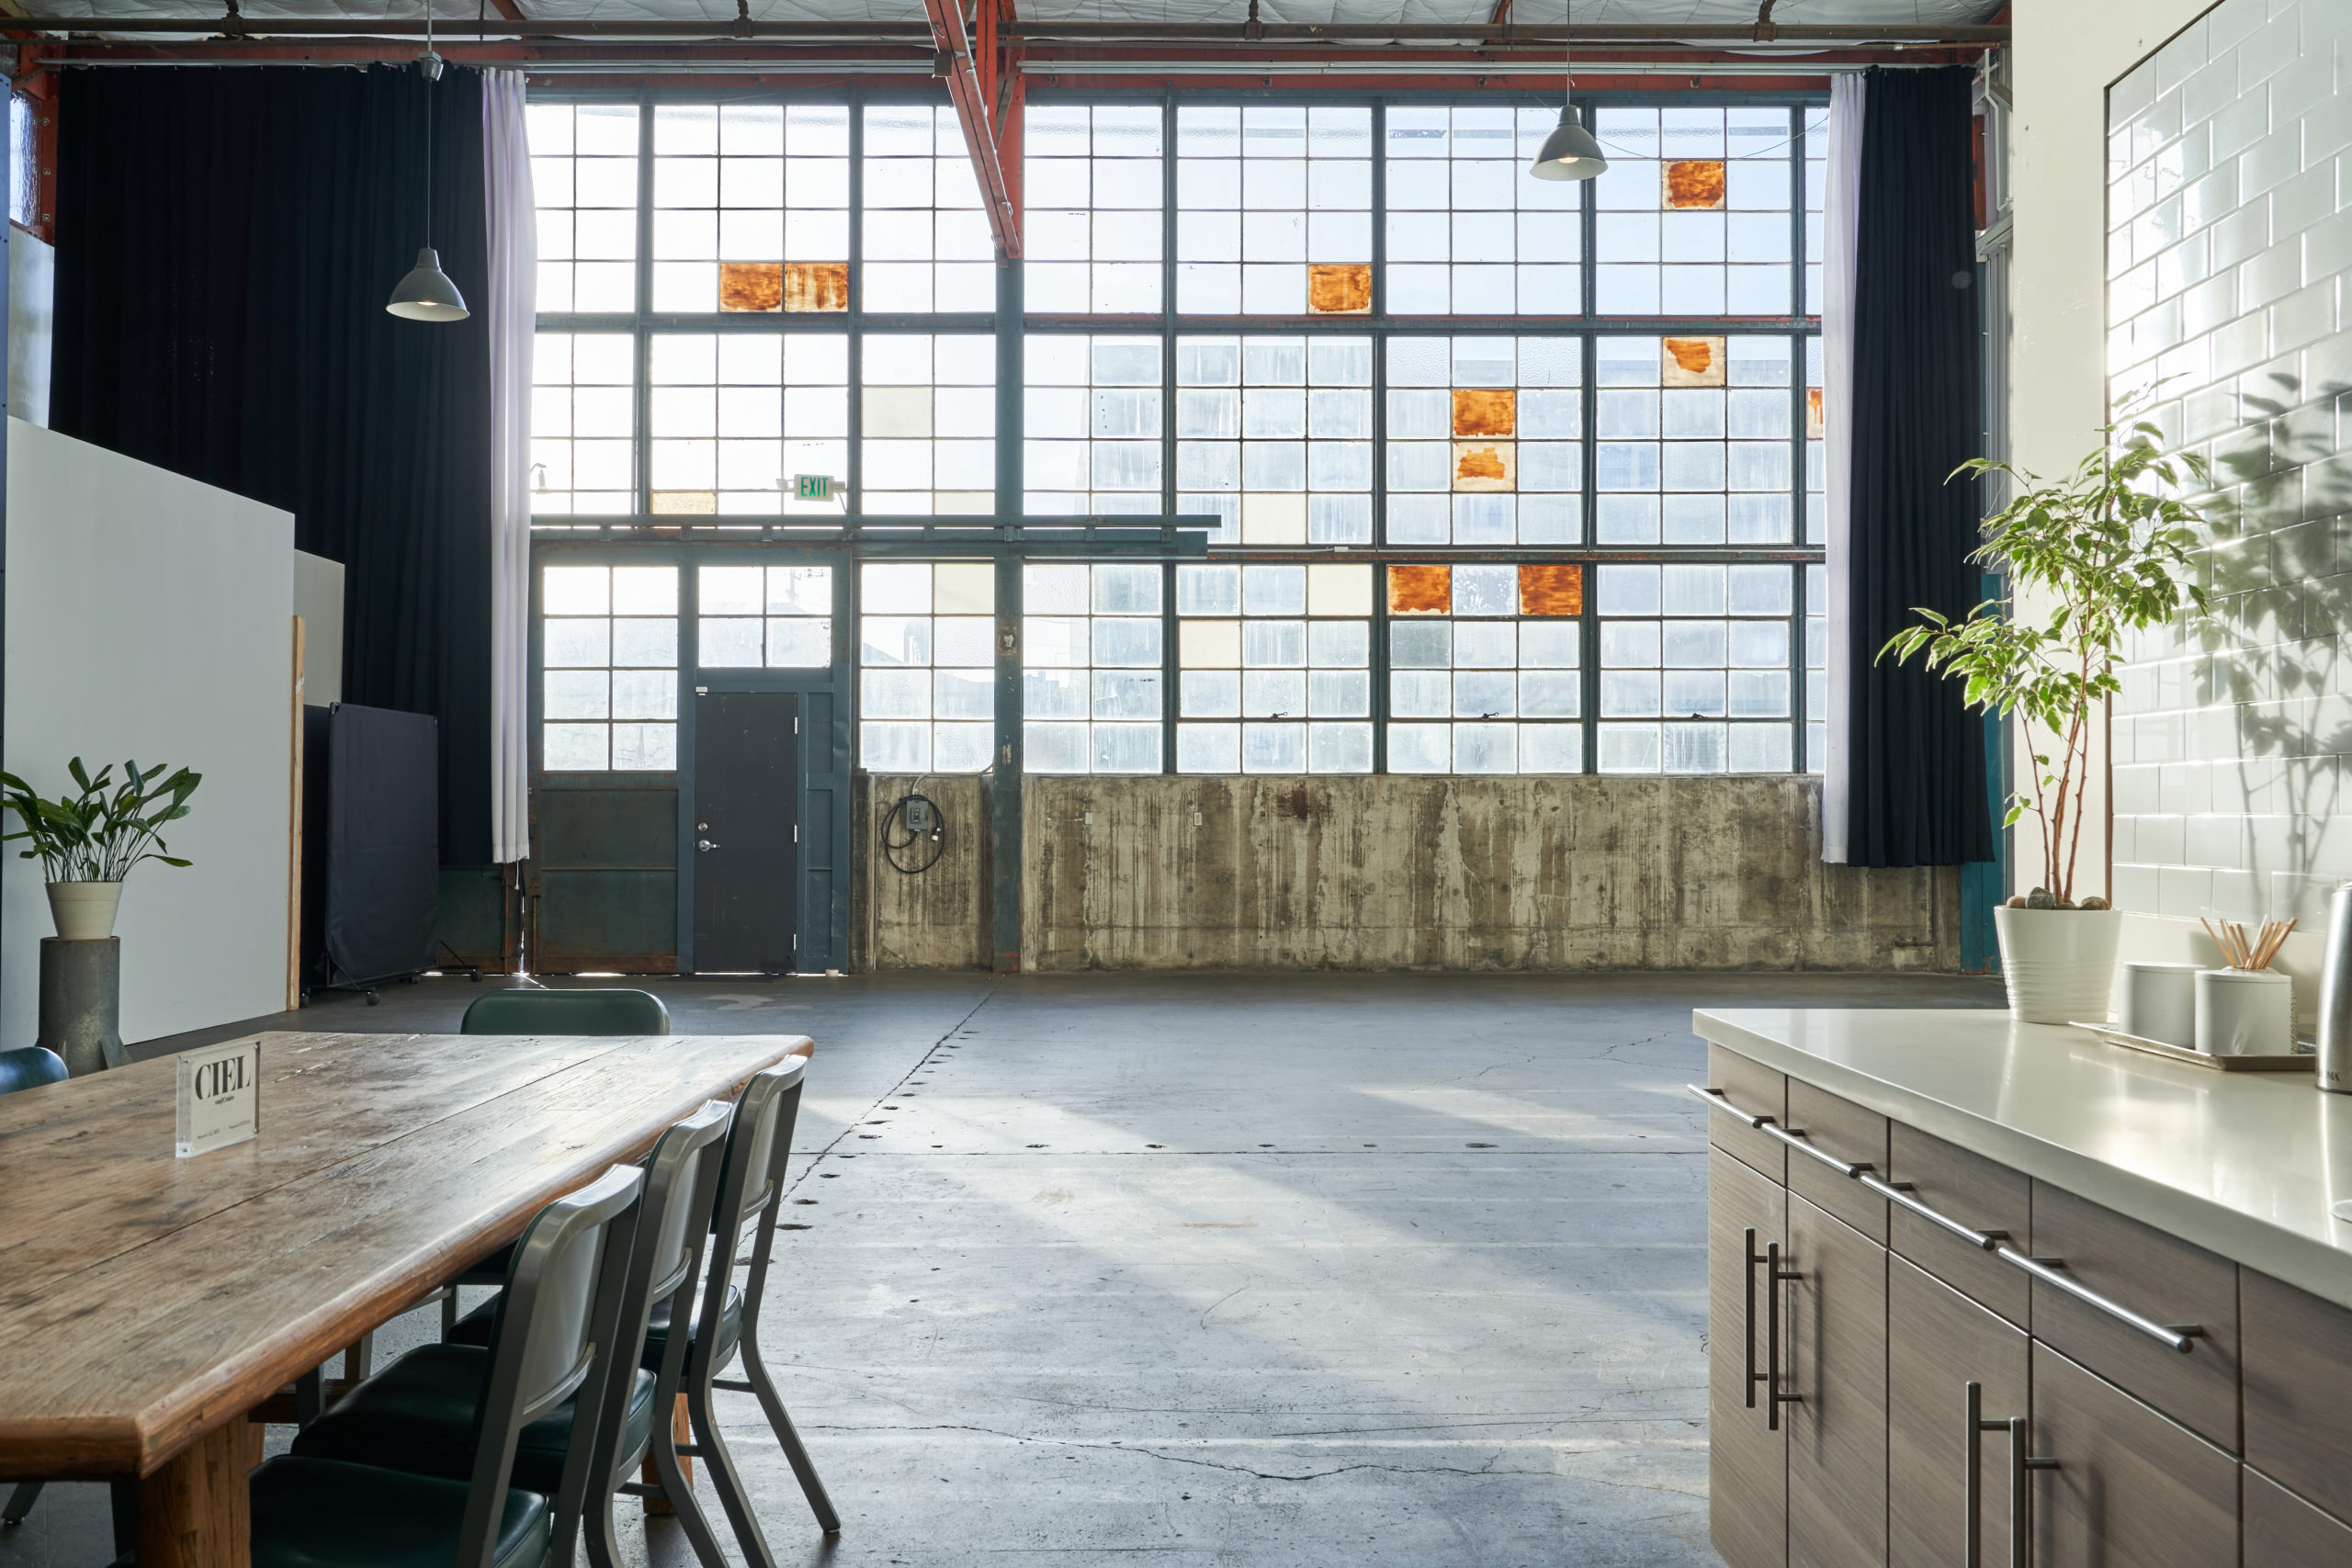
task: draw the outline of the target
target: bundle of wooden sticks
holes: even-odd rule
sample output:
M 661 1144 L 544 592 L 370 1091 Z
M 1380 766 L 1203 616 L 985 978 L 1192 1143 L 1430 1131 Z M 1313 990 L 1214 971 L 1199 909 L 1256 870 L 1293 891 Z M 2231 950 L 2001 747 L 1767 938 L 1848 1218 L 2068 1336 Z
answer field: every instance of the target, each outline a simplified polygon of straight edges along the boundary
M 2223 919 L 2218 924 L 2200 916 L 2200 922 L 2229 959 L 2232 969 L 2254 971 L 2266 970 L 2297 923 L 2293 918 L 2286 920 L 2265 919 L 2258 931 L 2250 936 L 2245 923 Z

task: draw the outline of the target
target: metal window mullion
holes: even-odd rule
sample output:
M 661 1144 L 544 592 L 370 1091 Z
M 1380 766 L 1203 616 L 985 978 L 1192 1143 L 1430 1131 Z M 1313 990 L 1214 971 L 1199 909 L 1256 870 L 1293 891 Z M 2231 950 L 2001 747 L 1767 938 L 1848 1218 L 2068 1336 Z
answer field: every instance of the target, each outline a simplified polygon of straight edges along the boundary
M 643 513 L 650 513 L 650 332 L 647 319 L 650 313 L 652 231 L 653 154 L 653 114 L 642 90 L 639 96 L 639 141 L 636 228 L 637 249 L 634 303 L 629 330 L 633 338 L 632 479 L 633 502 Z M 578 490 L 575 468 L 573 492 Z
M 1806 567 L 1803 564 L 1791 564 L 1787 569 L 1793 574 L 1790 634 L 1792 678 L 1790 705 L 1792 743 L 1791 773 L 1797 774 L 1807 773 L 1805 746 L 1807 719 L 1806 707 L 1805 625 L 1807 614 Z
M 1373 771 L 1376 775 L 1388 773 L 1387 733 L 1391 707 L 1389 687 L 1390 670 L 1388 605 L 1385 563 L 1370 563 L 1373 578 L 1373 600 L 1370 621 L 1371 643 L 1369 652 L 1372 689 L 1369 712 L 1373 725 Z
M 1599 559 L 1593 558 L 1582 569 L 1586 578 L 1580 613 L 1579 681 L 1585 773 L 1598 773 L 1598 718 L 1600 686 L 1599 616 L 1597 612 Z M 1580 358 L 1584 386 L 1580 435 L 1583 454 L 1582 491 L 1582 536 L 1588 550 L 1597 552 L 1597 339 L 1589 331 L 1581 335 Z M 1592 228 L 1589 201 L 1586 212 L 1588 239 Z
M 1371 376 L 1373 458 L 1370 492 L 1373 510 L 1372 545 L 1377 549 L 1386 545 L 1386 469 L 1387 433 L 1385 413 L 1386 364 L 1389 322 L 1385 310 L 1385 106 L 1374 106 L 1373 122 L 1375 154 L 1373 166 L 1373 317 L 1369 323 L 1373 358 Z M 1375 741 L 1375 768 L 1385 768 L 1385 741 Z
M 1371 168 L 1372 313 L 1368 325 L 1372 340 L 1372 545 L 1376 551 L 1385 549 L 1387 537 L 1387 491 L 1385 479 L 1388 436 L 1385 413 L 1386 388 L 1386 352 L 1390 340 L 1386 285 L 1386 168 L 1385 101 L 1371 106 Z M 1369 659 L 1371 688 L 1368 713 L 1372 728 L 1372 773 L 1377 776 L 1388 773 L 1388 730 L 1391 715 L 1389 643 L 1385 564 L 1369 563 L 1373 577 Z
M 1801 317 L 1807 315 L 1806 268 L 1806 216 L 1809 209 L 1809 194 L 1806 187 L 1810 149 L 1804 105 L 1792 105 L 1790 109 L 1791 137 L 1786 150 L 1792 158 L 1792 276 L 1791 316 Z
M 1163 640 L 1162 744 L 1162 774 L 1173 774 L 1178 771 L 1176 758 L 1177 694 L 1181 680 L 1180 638 L 1176 603 L 1176 562 L 1170 558 L 1162 560 L 1162 612 Z
M 1581 255 L 1579 272 L 1580 315 L 1589 324 L 1597 313 L 1597 202 L 1596 181 L 1588 179 L 1579 182 L 1579 234 Z M 1589 131 L 1593 130 L 1597 122 L 1597 111 L 1589 98 L 1578 118 Z
M 1790 338 L 1792 394 L 1791 544 L 1807 543 L 1807 334 L 1798 333 Z M 1792 105 L 1790 109 L 1792 200 L 1791 220 L 1792 309 L 1800 316 L 1806 308 L 1806 219 L 1811 197 L 1807 188 L 1810 147 L 1804 105 Z M 1793 567 L 1790 649 L 1790 718 L 1792 738 L 1791 772 L 1799 775 L 1806 772 L 1806 699 L 1804 567 Z
M 1174 400 L 1176 396 L 1175 316 L 1177 202 L 1176 155 L 1177 111 L 1172 85 L 1164 90 L 1162 105 L 1162 271 L 1163 295 L 1159 331 L 1161 343 L 1163 515 L 1178 515 Z
M 848 313 L 844 327 L 847 336 L 847 444 L 845 481 L 849 488 L 845 513 L 850 515 L 862 515 L 864 509 L 863 422 L 863 340 L 865 333 L 863 289 L 864 145 L 863 102 L 854 87 L 847 99 L 849 151 Z

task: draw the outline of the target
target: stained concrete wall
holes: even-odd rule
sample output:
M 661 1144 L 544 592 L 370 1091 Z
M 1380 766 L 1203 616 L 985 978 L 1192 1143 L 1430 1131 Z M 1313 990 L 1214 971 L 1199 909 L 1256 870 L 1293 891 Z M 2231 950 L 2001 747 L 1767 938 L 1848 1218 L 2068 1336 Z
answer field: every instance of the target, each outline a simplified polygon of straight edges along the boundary
M 1242 777 L 1044 778 L 1028 781 L 1023 958 L 1031 969 L 1120 968 L 1950 968 L 1957 965 L 1957 873 L 1864 871 L 1819 863 L 1819 783 L 1809 778 L 1481 778 L 1391 776 L 1351 778 Z
M 1818 781 L 1809 778 L 1452 778 L 1396 776 L 1351 778 L 1248 777 L 1031 778 L 1026 781 L 1023 964 L 1035 970 L 1107 968 L 1577 969 L 1581 968 L 1953 969 L 1958 964 L 1956 871 L 1876 871 L 1820 863 Z M 983 966 L 988 961 L 989 860 L 980 827 L 989 782 L 972 778 L 919 781 L 947 813 L 950 837 L 938 866 L 916 877 L 890 871 L 875 850 L 878 814 L 918 781 L 866 779 L 859 808 L 863 901 L 853 963 L 862 968 Z
M 853 972 L 906 968 L 988 968 L 989 961 L 991 860 L 987 840 L 989 780 L 984 775 L 938 775 L 918 778 L 859 773 L 854 801 L 854 900 L 850 960 Z M 893 869 L 878 847 L 882 819 L 897 800 L 920 792 L 942 809 L 946 836 L 937 863 L 912 875 Z

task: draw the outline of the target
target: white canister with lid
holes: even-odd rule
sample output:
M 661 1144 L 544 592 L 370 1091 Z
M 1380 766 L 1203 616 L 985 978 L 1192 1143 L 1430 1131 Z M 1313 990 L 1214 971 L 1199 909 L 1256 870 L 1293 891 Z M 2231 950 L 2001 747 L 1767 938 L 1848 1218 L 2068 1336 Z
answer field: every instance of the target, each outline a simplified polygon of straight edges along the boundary
M 2196 1049 L 2215 1055 L 2288 1055 L 2293 1053 L 2291 978 L 2280 972 L 2223 969 L 2204 971 L 2195 976 Z
M 2118 1028 L 2125 1034 L 2186 1048 L 2197 1048 L 2196 978 L 2208 967 L 2200 964 L 2151 961 L 2128 961 L 2123 964 Z

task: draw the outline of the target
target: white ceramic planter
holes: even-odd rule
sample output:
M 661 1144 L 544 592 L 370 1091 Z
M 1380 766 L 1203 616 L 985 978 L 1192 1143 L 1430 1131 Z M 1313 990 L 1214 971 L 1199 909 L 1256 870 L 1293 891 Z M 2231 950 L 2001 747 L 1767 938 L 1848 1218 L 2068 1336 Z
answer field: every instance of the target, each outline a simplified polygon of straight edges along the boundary
M 101 941 L 112 935 L 123 884 L 122 882 L 56 882 L 47 884 L 47 892 L 59 938 L 71 941 Z
M 2012 1018 L 2031 1023 L 2103 1022 L 2108 1020 L 2121 916 L 2118 910 L 2036 910 L 2001 906 L 1993 910 Z

